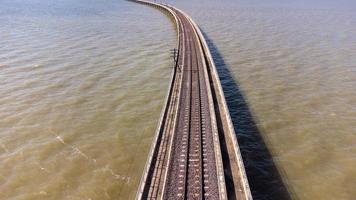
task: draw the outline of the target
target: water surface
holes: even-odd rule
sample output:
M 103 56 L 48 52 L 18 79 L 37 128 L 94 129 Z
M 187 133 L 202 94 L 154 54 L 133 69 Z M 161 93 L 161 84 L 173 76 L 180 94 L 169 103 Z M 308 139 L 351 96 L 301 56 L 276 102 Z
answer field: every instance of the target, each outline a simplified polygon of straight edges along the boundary
M 184 1 L 170 1 L 189 13 L 201 27 L 215 47 L 213 50 L 220 73 L 237 133 L 255 199 L 277 199 L 283 197 L 284 188 L 280 188 L 277 182 L 281 181 L 291 198 L 308 199 L 355 199 L 356 178 L 356 96 L 355 91 L 356 83 L 356 4 L 352 1 L 282 1 L 278 0 L 262 1 L 253 0 L 223 1 Z M 275 166 L 280 177 L 273 175 L 271 164 Z M 233 81 L 229 80 L 230 73 Z
M 0 199 L 133 199 L 153 136 L 167 89 L 172 62 L 169 57 L 169 49 L 175 47 L 175 30 L 170 20 L 158 10 L 124 1 L 80 0 L 43 1 L 39 0 L 17 1 L 4 0 L 0 4 Z M 191 15 L 202 28 L 213 46 L 213 50 L 240 143 L 255 199 L 276 199 L 279 193 L 277 185 L 282 185 L 293 199 L 355 199 L 356 171 L 356 94 L 356 26 L 355 3 L 351 1 L 286 1 L 278 0 L 262 1 L 252 0 L 222 1 L 182 0 L 170 2 Z M 280 176 L 270 176 L 274 167 Z M 259 137 L 264 141 L 256 142 Z
M 173 24 L 165 16 L 153 9 L 123 1 L 68 0 L 56 1 L 31 0 L 27 1 L 11 1 L 0 1 L 0 164 L 0 199 L 133 199 L 153 136 L 167 90 L 171 69 L 170 49 L 175 46 L 175 33 Z

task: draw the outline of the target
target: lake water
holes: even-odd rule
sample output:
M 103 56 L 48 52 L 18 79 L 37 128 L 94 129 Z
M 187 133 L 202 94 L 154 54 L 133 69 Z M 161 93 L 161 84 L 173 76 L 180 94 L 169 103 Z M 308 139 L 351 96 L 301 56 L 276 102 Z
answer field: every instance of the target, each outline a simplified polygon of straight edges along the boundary
M 168 87 L 172 64 L 169 50 L 175 47 L 176 35 L 173 23 L 158 10 L 129 2 L 108 0 L 39 0 L 17 1 L 2 0 L 0 7 L 0 199 L 133 199 L 136 191 Z M 194 1 L 169 1 L 192 16 L 206 34 L 216 60 L 243 154 L 251 186 L 255 199 L 273 199 L 290 197 L 294 199 L 356 199 L 356 114 L 356 3 L 352 1 L 310 1 L 254 0 Z

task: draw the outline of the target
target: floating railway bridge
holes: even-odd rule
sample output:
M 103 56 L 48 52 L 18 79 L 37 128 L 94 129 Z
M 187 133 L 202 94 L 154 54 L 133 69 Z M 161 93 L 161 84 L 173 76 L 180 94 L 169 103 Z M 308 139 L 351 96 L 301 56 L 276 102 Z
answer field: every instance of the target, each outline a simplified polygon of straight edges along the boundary
M 195 22 L 184 12 L 170 5 L 148 1 L 138 0 L 131 1 L 160 9 L 173 19 L 176 25 L 178 40 L 175 57 L 175 66 L 173 70 L 168 92 L 157 129 L 137 193 L 136 199 L 227 199 L 248 200 L 252 198 L 239 147 L 218 75 L 214 63 L 204 36 Z

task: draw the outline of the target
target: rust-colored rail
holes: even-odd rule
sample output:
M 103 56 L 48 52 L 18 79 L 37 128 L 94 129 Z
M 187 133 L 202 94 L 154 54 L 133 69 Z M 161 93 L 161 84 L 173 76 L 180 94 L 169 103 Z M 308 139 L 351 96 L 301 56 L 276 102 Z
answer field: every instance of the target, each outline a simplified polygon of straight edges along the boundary
M 168 13 L 176 22 L 178 35 L 177 56 L 176 66 L 173 72 L 169 90 L 156 133 L 137 194 L 137 199 L 252 199 L 238 145 L 216 70 L 204 37 L 198 27 L 189 16 L 180 10 L 168 5 L 153 2 L 137 0 L 136 2 L 156 7 Z

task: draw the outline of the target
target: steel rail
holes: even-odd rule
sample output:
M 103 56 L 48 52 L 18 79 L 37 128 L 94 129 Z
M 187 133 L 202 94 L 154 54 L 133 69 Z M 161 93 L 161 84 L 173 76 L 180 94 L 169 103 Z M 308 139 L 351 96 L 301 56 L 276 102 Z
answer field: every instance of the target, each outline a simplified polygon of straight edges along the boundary
M 166 4 L 159 3 L 142 0 L 130 0 L 158 8 L 172 16 L 176 25 L 178 36 L 177 48 L 178 52 L 167 97 L 153 141 L 136 197 L 138 199 L 241 199 L 246 200 L 252 198 L 239 148 L 217 72 L 207 44 L 201 31 L 191 17 L 182 11 Z M 227 183 L 230 190 L 226 189 Z

